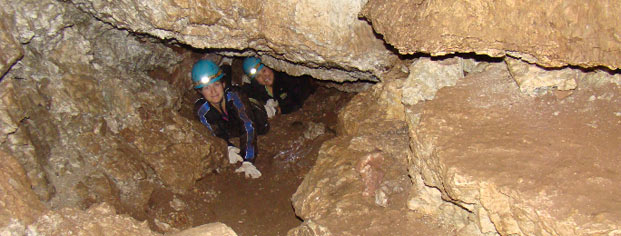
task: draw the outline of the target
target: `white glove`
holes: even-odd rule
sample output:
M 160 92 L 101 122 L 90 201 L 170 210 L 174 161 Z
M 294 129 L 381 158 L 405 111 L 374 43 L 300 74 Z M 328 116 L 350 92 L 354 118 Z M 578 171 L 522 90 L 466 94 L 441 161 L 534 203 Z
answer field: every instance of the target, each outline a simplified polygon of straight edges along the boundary
M 261 173 L 251 162 L 245 161 L 243 161 L 241 167 L 240 167 L 234 171 L 237 173 L 244 172 L 246 178 L 250 177 L 254 179 L 261 177 L 262 174 Z
M 232 146 L 228 146 L 228 153 L 229 163 L 232 164 L 243 161 L 243 158 L 239 155 L 240 149 L 236 147 Z
M 271 106 L 275 108 L 278 107 L 279 104 L 277 103 L 279 102 L 273 99 L 268 99 L 266 103 L 266 105 Z
M 271 118 L 275 116 L 276 112 L 276 108 L 273 107 L 267 104 L 264 107 L 266 111 L 268 118 Z
M 272 118 L 277 113 L 278 101 L 277 101 L 273 99 L 269 99 L 264 106 L 268 116 L 268 118 Z

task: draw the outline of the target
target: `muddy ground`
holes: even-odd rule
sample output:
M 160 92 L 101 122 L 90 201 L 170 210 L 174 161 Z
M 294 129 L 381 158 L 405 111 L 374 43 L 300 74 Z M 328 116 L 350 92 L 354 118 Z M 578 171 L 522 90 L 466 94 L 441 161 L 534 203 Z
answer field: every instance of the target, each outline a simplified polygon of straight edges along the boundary
M 314 163 L 319 149 L 323 142 L 335 136 L 337 112 L 354 95 L 322 87 L 318 87 L 314 94 L 309 97 L 302 109 L 291 114 L 279 115 L 270 120 L 271 127 L 269 133 L 259 137 L 258 143 L 259 151 L 255 164 L 262 173 L 262 177 L 258 179 L 246 179 L 243 174 L 233 173 L 237 165 L 232 165 L 214 172 L 197 182 L 196 186 L 189 194 L 181 195 L 162 189 L 155 190 L 149 203 L 148 215 L 151 228 L 160 232 L 168 231 L 172 228 L 183 229 L 212 222 L 222 222 L 233 228 L 240 236 L 253 235 L 286 235 L 288 230 L 299 225 L 302 221 L 295 216 L 290 198 Z

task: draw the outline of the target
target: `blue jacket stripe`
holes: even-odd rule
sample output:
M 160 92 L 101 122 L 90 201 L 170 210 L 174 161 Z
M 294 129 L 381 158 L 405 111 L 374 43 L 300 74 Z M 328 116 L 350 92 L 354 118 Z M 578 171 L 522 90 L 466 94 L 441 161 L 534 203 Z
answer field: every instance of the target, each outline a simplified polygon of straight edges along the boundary
M 210 106 L 208 102 L 205 102 L 199 109 L 197 113 L 198 113 L 199 120 L 212 132 L 213 135 L 214 134 L 210 124 L 209 123 L 206 119 L 205 115 L 209 112 L 210 108 Z
M 254 133 L 254 129 L 253 125 L 246 112 L 246 109 L 240 98 L 234 93 L 227 93 L 228 100 L 232 100 L 235 106 L 240 117 L 244 123 L 244 126 L 246 130 L 246 157 L 243 157 L 247 160 L 251 160 L 254 159 L 254 152 L 253 139 L 255 135 Z

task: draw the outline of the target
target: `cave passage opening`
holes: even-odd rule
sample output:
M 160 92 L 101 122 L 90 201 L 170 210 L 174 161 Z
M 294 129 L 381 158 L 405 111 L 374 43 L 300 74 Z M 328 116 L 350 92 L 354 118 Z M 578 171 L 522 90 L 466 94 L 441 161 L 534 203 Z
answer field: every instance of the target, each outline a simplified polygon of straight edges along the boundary
M 303 106 L 297 111 L 287 114 L 279 114 L 269 120 L 270 129 L 267 134 L 258 136 L 257 144 L 259 151 L 254 165 L 263 173 L 259 179 L 244 178 L 243 173 L 235 173 L 235 164 L 216 169 L 198 181 L 191 191 L 181 194 L 177 194 L 166 188 L 157 188 L 152 193 L 146 211 L 146 218 L 152 230 L 164 233 L 173 229 L 184 229 L 214 222 L 221 222 L 229 226 L 239 235 L 286 235 L 289 230 L 299 225 L 302 221 L 297 217 L 291 204 L 291 197 L 307 173 L 312 167 L 323 142 L 336 136 L 336 130 L 338 111 L 357 93 L 343 91 L 343 87 L 360 86 L 355 83 L 347 84 L 339 84 L 311 79 L 311 83 L 316 89 L 305 101 Z M 241 64 L 243 57 L 223 57 L 212 52 L 194 51 L 182 66 L 189 66 L 200 58 L 208 58 L 220 64 L 231 64 L 233 84 L 239 84 L 243 79 Z M 184 93 L 183 103 L 179 112 L 189 120 L 200 124 L 195 114 L 193 104 L 200 95 L 191 89 Z M 156 72 L 151 75 L 156 78 L 166 79 L 170 76 Z M 231 143 L 239 143 L 235 138 Z M 340 85 L 341 89 L 332 88 Z

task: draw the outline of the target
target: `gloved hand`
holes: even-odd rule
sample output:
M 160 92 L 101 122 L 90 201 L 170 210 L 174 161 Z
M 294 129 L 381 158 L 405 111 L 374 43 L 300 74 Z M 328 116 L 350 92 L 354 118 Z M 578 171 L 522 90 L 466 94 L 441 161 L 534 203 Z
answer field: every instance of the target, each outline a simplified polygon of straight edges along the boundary
M 269 99 L 266 103 L 264 107 L 265 107 L 268 117 L 268 118 L 272 118 L 276 114 L 278 110 L 277 111 L 278 105 L 278 101 L 277 101 L 273 99 Z
M 271 106 L 275 108 L 278 107 L 279 104 L 277 103 L 279 102 L 273 99 L 268 99 L 266 103 L 266 105 Z
M 237 173 L 244 172 L 246 178 L 250 177 L 254 179 L 261 177 L 262 174 L 261 173 L 251 162 L 245 161 L 243 161 L 241 167 L 240 167 L 234 171 Z
M 228 146 L 228 153 L 229 163 L 232 164 L 243 161 L 243 158 L 239 155 L 240 149 L 234 146 Z
M 266 111 L 268 118 L 271 118 L 275 116 L 277 109 L 267 104 L 265 105 L 264 106 L 264 107 Z

